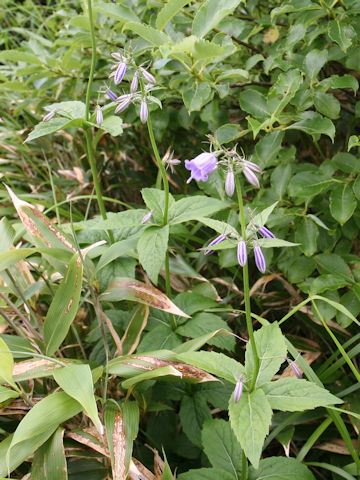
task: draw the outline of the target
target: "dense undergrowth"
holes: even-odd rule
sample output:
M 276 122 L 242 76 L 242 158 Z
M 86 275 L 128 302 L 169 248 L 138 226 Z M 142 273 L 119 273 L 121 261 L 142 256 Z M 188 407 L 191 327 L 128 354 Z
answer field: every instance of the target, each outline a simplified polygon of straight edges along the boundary
M 266 2 L 255 0 L 124 0 L 116 2 L 92 0 L 3 0 L 0 12 L 0 173 L 3 184 L 0 190 L 0 477 L 39 480 L 161 479 L 198 480 L 271 479 L 275 480 L 356 479 L 360 472 L 359 443 L 360 414 L 358 365 L 360 296 L 359 226 L 360 172 L 359 148 L 360 2 L 355 0 L 291 0 Z

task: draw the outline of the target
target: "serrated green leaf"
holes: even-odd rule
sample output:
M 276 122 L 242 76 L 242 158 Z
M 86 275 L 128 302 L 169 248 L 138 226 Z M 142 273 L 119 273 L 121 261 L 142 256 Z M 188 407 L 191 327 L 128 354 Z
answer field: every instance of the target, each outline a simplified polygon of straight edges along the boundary
M 236 7 L 240 4 L 242 0 L 207 0 L 202 3 L 195 16 L 192 27 L 192 33 L 197 36 L 201 37 L 207 34 L 211 30 L 217 26 L 222 19 L 233 12 Z
M 169 225 L 162 227 L 150 227 L 145 230 L 140 237 L 137 245 L 137 249 L 139 254 L 139 260 L 152 281 L 156 286 L 158 279 L 158 275 L 165 262 L 165 258 L 168 246 L 169 232 Z
M 79 118 L 70 120 L 64 117 L 55 117 L 47 122 L 42 122 L 36 125 L 32 132 L 28 136 L 25 141 L 26 142 L 51 134 L 57 131 L 73 127 L 82 127 L 84 120 Z
M 352 26 L 344 24 L 343 21 L 341 22 L 338 20 L 333 20 L 328 23 L 328 34 L 331 39 L 338 44 L 343 51 L 346 52 L 348 48 L 352 45 L 352 40 L 356 37 L 356 33 Z
M 128 6 L 123 4 L 119 4 L 105 3 L 99 2 L 94 5 L 94 10 L 99 13 L 101 13 L 109 17 L 113 18 L 122 23 L 131 22 L 138 22 L 139 20 L 138 16 Z
M 314 476 L 308 467 L 294 458 L 278 457 L 269 457 L 261 460 L 258 469 L 255 470 L 252 466 L 249 469 L 249 476 L 248 480 L 260 480 L 264 479 L 279 480 L 315 480 Z
M 179 415 L 183 430 L 192 443 L 201 448 L 201 432 L 204 422 L 211 419 L 211 411 L 208 405 L 205 397 L 198 392 L 194 395 L 190 397 L 186 396 L 182 399 L 180 407 Z
M 218 211 L 229 207 L 228 204 L 217 199 L 200 195 L 190 196 L 177 201 L 171 209 L 169 213 L 170 219 L 170 224 L 177 224 L 192 220 L 197 220 L 201 217 L 206 217 L 212 215 Z
M 99 127 L 101 129 L 105 131 L 111 135 L 115 137 L 120 135 L 124 132 L 122 127 L 123 123 L 121 118 L 117 116 L 113 115 L 110 116 L 107 116 Z
M 254 333 L 257 352 L 260 362 L 260 366 L 255 385 L 260 386 L 264 383 L 270 381 L 278 371 L 286 356 L 287 350 L 284 337 L 277 323 L 273 323 L 262 327 Z M 251 343 L 249 342 L 247 345 L 245 357 L 245 370 L 246 378 L 249 382 L 252 378 L 254 373 L 254 361 Z
M 272 410 L 264 392 L 260 388 L 249 393 L 245 391 L 240 399 L 236 404 L 232 395 L 230 399 L 229 406 L 229 414 L 231 426 L 243 450 L 250 461 L 254 468 L 258 468 L 263 445 L 265 438 L 268 433 L 272 415 Z
M 165 33 L 142 23 L 130 21 L 124 24 L 123 30 L 130 30 L 138 35 L 148 42 L 154 45 L 159 46 L 170 42 L 172 40 Z
M 273 382 L 263 384 L 261 388 L 264 391 L 272 409 L 286 411 L 302 411 L 319 407 L 323 407 L 335 404 L 342 403 L 342 400 L 336 397 L 323 388 L 315 384 L 304 379 L 292 378 L 282 378 Z
M 342 185 L 338 185 L 331 191 L 330 198 L 330 211 L 333 217 L 342 225 L 348 221 L 351 217 L 357 205 L 357 202 L 351 189 L 349 185 L 344 184 Z
M 189 0 L 168 0 L 167 2 L 157 14 L 156 23 L 156 28 L 161 31 L 171 19 L 186 5 L 191 1 Z

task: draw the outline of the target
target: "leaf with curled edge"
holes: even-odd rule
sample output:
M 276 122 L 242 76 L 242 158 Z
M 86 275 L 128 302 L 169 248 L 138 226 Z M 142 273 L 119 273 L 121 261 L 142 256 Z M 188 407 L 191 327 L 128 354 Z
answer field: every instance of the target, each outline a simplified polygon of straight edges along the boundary
M 108 373 L 129 377 L 137 374 L 141 371 L 151 371 L 168 366 L 173 367 L 182 374 L 182 378 L 191 380 L 196 383 L 200 383 L 218 381 L 218 379 L 207 372 L 195 366 L 188 364 L 176 361 L 167 360 L 148 355 L 135 355 L 130 358 L 118 357 L 109 362 L 108 369 Z
M 151 285 L 147 285 L 131 278 L 117 278 L 114 282 L 110 284 L 107 290 L 100 296 L 103 301 L 119 301 L 126 300 L 135 301 L 169 313 L 187 318 L 191 317 L 185 313 L 176 306 L 166 295 L 156 288 Z
M 38 243 L 40 247 L 46 246 L 47 247 L 55 247 L 70 250 L 76 254 L 76 250 L 70 239 L 61 232 L 51 223 L 47 217 L 42 214 L 39 210 L 30 204 L 18 198 L 15 194 L 9 187 L 5 185 L 18 214 L 20 219 L 28 233 L 36 240 L 41 240 Z

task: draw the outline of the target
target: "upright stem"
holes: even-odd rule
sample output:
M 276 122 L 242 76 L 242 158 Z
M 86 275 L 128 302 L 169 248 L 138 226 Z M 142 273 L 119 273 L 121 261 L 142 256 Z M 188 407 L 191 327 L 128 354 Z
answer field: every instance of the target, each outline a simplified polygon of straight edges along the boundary
M 248 465 L 247 458 L 243 450 L 242 452 L 242 467 L 241 476 L 241 480 L 247 480 L 248 478 Z
M 88 11 L 88 15 L 90 27 L 91 44 L 92 48 L 91 63 L 86 95 L 85 108 L 85 118 L 88 122 L 90 118 L 90 99 L 92 88 L 96 62 L 96 43 L 92 9 L 92 0 L 87 0 Z M 95 188 L 98 205 L 103 219 L 106 220 L 107 216 L 103 200 L 102 195 L 95 158 L 94 146 L 93 145 L 90 127 L 86 125 L 85 130 L 88 157 L 91 168 L 93 180 Z M 109 238 L 111 243 L 114 243 L 114 238 L 112 232 L 108 231 Z
M 250 291 L 249 286 L 248 264 L 246 263 L 243 268 L 243 284 L 245 305 L 246 321 L 250 341 L 252 348 L 253 357 L 254 365 L 254 371 L 249 390 L 251 392 L 254 388 L 259 370 L 260 363 L 256 347 L 253 328 L 251 316 Z M 237 193 L 239 210 L 239 216 L 241 227 L 241 234 L 244 241 L 246 241 L 246 230 L 244 210 L 241 187 L 239 179 L 237 175 L 235 175 L 235 181 Z

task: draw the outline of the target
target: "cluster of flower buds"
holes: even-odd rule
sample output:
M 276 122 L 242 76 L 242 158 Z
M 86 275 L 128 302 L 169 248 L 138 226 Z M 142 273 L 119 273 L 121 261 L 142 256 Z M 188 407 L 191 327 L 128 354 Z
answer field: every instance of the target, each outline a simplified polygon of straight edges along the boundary
M 130 93 L 118 96 L 111 90 L 107 87 L 106 94 L 111 100 L 118 103 L 117 107 L 115 109 L 115 113 L 120 113 L 127 109 L 131 103 L 140 103 L 140 119 L 142 123 L 146 123 L 148 118 L 148 110 L 149 92 L 156 82 L 155 77 L 147 70 L 141 66 L 137 66 L 131 56 L 127 56 L 118 52 L 114 52 L 110 54 L 116 61 L 112 68 L 112 71 L 109 78 L 113 78 L 115 84 L 117 85 L 121 83 L 129 69 L 135 69 L 130 86 Z M 139 82 L 141 87 L 139 92 Z

